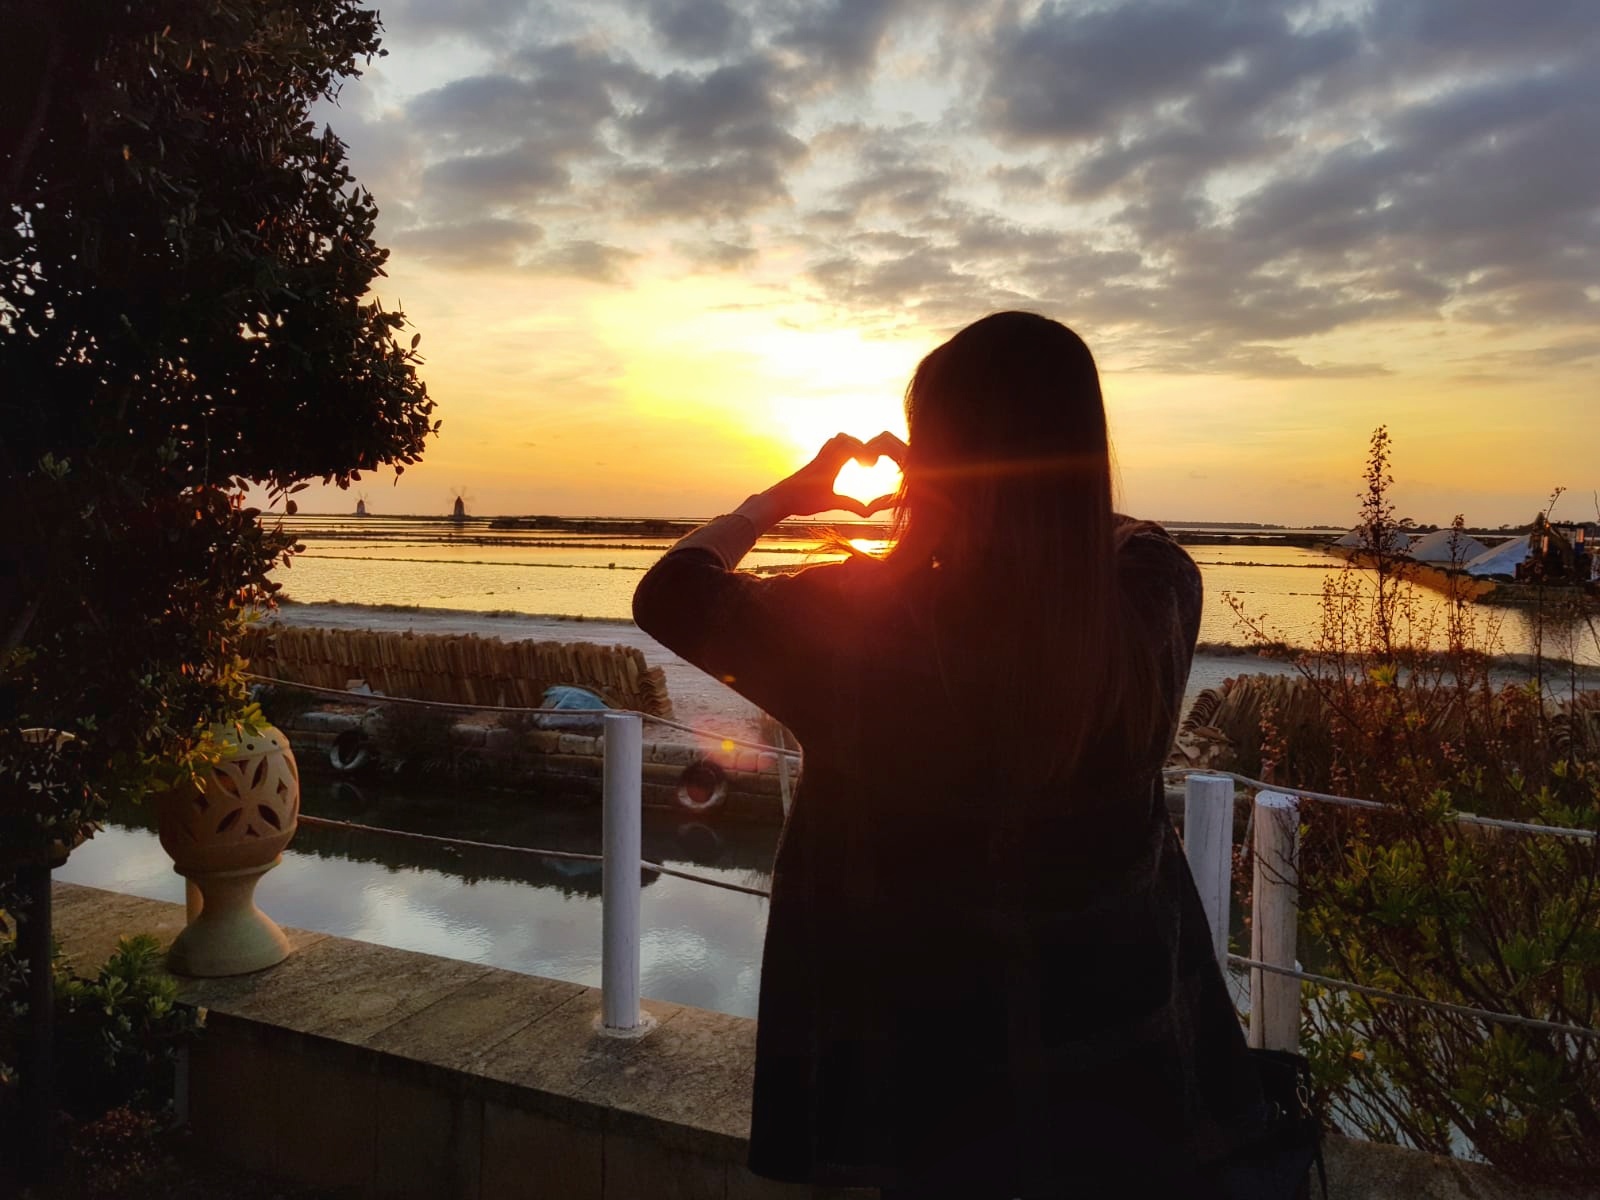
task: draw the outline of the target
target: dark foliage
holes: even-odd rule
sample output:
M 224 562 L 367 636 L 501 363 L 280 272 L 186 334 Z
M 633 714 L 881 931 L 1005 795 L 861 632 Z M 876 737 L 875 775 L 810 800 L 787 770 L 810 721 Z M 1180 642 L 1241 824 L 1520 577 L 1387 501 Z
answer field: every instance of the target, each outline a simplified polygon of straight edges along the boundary
M 80 1119 L 94 1119 L 111 1110 L 130 1105 L 142 1111 L 161 1113 L 173 1102 L 177 1052 L 195 1030 L 195 1010 L 177 1004 L 177 982 L 163 970 L 164 952 L 156 937 L 144 934 L 118 940 L 118 947 L 94 977 L 80 977 L 63 968 L 56 979 L 58 1056 L 61 1064 L 58 1098 L 64 1109 Z
M 121 1161 L 119 1145 L 137 1160 L 140 1129 L 151 1129 L 171 1118 L 179 1051 L 197 1029 L 196 1011 L 177 1003 L 177 982 L 164 972 L 162 946 L 149 934 L 121 939 L 112 955 L 92 977 L 77 974 L 68 960 L 58 954 L 52 963 L 55 1006 L 56 1099 L 63 1118 L 92 1124 L 120 1111 L 128 1114 L 128 1121 L 112 1120 L 106 1152 Z M 20 1102 L 18 1068 L 27 1013 L 26 979 L 4 909 L 0 909 L 0 1140 L 8 1141 L 16 1130 Z M 0 1193 L 8 1181 L 0 1169 Z M 0 886 L 0 905 L 9 901 Z
M 138 797 L 204 752 L 204 728 L 238 715 L 244 695 L 237 649 L 243 610 L 273 596 L 269 572 L 293 545 L 247 504 L 248 484 L 264 484 L 274 507 L 311 478 L 345 485 L 368 469 L 414 463 L 435 423 L 403 317 L 367 294 L 388 254 L 373 241 L 376 203 L 351 177 L 340 140 L 308 119 L 309 106 L 378 52 L 378 17 L 350 0 L 151 0 L 140 2 L 0 0 L 6 62 L 0 92 L 0 494 L 0 844 L 12 853 L 73 841 L 115 797 Z M 26 728 L 65 730 L 73 739 L 27 745 Z

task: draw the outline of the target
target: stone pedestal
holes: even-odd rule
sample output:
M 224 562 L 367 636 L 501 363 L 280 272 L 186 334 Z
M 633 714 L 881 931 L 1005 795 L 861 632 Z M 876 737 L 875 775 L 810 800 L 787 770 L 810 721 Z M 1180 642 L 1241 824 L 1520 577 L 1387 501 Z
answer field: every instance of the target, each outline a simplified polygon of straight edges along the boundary
M 265 865 L 226 871 L 192 873 L 185 878 L 202 897 L 200 909 L 173 944 L 168 954 L 169 969 L 178 974 L 197 977 L 217 977 L 251 973 L 280 963 L 288 954 L 291 946 L 283 931 L 254 904 L 254 892 L 260 877 L 281 862 L 281 854 Z

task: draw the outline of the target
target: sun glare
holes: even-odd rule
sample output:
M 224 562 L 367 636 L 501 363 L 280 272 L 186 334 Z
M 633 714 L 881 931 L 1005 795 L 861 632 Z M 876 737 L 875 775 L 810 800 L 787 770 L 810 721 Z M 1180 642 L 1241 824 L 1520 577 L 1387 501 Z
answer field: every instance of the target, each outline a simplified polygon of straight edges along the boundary
M 854 538 L 849 540 L 849 545 L 858 552 L 870 555 L 875 557 L 883 555 L 888 549 L 890 544 L 887 540 L 867 538 Z
M 869 503 L 881 497 L 893 494 L 899 487 L 901 480 L 901 470 L 891 459 L 881 458 L 871 466 L 863 466 L 853 460 L 845 465 L 836 478 L 835 489 L 837 494 Z
M 922 339 L 869 339 L 854 329 L 825 328 L 822 315 L 795 305 L 774 305 L 769 293 L 743 280 L 692 278 L 642 280 L 629 294 L 610 297 L 590 313 L 616 357 L 618 390 L 647 419 L 707 420 L 739 428 L 748 435 L 772 443 L 774 464 L 799 465 L 833 435 L 844 430 L 865 439 L 886 428 L 904 436 L 902 392 L 916 361 L 928 348 Z
M 930 348 L 919 335 L 900 340 L 868 338 L 855 329 L 834 329 L 796 324 L 787 314 L 769 312 L 759 325 L 749 327 L 738 349 L 759 361 L 762 375 L 772 382 L 766 405 L 768 432 L 787 441 L 790 452 L 807 458 L 833 435 L 845 431 L 865 440 L 886 428 L 904 437 L 903 391 L 917 360 Z

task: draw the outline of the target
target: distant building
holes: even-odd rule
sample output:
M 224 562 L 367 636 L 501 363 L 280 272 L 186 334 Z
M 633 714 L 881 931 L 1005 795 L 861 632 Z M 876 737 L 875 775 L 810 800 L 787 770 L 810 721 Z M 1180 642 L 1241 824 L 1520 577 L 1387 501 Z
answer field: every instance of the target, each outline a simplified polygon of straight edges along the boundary
M 358 500 L 355 512 L 355 516 L 360 517 L 366 517 L 368 514 L 364 498 Z
M 458 523 L 464 523 L 466 517 L 466 513 L 464 499 L 458 496 L 454 502 L 452 520 Z
M 1562 584 L 1586 584 L 1595 578 L 1594 531 L 1590 526 L 1579 524 L 1551 524 L 1541 512 L 1527 537 L 1527 556 L 1517 569 L 1516 578 L 1520 581 Z

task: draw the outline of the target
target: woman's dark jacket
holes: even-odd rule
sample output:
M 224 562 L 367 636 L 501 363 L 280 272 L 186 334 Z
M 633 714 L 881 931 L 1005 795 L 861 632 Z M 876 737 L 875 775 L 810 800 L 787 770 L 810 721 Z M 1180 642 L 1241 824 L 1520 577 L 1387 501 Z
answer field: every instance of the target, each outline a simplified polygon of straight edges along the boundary
M 787 1180 L 941 1190 L 965 1197 L 1128 1192 L 1141 1181 L 1175 1183 L 1240 1140 L 1260 1102 L 1237 1018 L 1216 963 L 1200 901 L 1164 805 L 1160 771 L 1175 730 L 1157 730 L 1144 751 L 1094 753 L 1067 785 L 1022 797 L 998 785 L 1002 765 L 965 708 L 1016 703 L 1002 694 L 949 695 L 940 661 L 951 658 L 880 563 L 854 560 L 767 578 L 731 570 L 755 539 L 750 523 L 735 515 L 719 519 L 678 544 L 644 577 L 633 602 L 638 626 L 786 723 L 804 746 L 804 772 L 777 851 L 761 987 L 750 1163 L 756 1173 Z M 1157 525 L 1124 526 L 1119 560 L 1124 602 L 1158 652 L 1162 682 L 1176 714 L 1197 638 L 1202 589 L 1195 564 Z M 1050 686 L 1075 687 L 1069 672 Z

